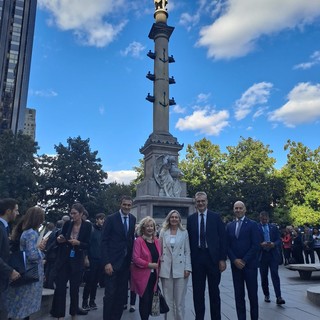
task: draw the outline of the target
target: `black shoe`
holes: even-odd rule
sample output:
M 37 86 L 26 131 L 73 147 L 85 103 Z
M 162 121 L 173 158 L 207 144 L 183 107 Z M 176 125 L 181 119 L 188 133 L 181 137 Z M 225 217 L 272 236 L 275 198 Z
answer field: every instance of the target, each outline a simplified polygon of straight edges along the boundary
M 87 301 L 83 301 L 82 304 L 82 309 L 85 311 L 89 311 L 90 310 L 90 306 L 89 306 Z
M 285 300 L 281 297 L 278 297 L 276 300 L 276 304 L 278 305 L 282 305 L 285 304 Z
M 87 315 L 88 313 L 89 312 L 81 308 L 78 308 L 77 315 Z
M 123 310 L 127 310 L 127 305 L 124 305 Z
M 90 310 L 96 310 L 98 308 L 95 302 L 93 301 L 94 302 L 90 302 L 89 305 Z
M 268 303 L 272 302 L 271 301 L 269 296 L 265 296 L 265 297 L 264 301 Z
M 135 313 L 135 306 L 130 306 L 129 312 L 133 313 L 134 311 Z

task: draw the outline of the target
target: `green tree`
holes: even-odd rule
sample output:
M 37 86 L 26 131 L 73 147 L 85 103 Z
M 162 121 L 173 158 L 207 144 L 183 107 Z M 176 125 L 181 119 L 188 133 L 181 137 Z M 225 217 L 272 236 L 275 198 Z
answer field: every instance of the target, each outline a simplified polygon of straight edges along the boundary
M 193 144 L 193 146 L 188 144 L 186 152 L 186 158 L 180 162 L 179 167 L 184 175 L 183 180 L 187 182 L 187 190 L 189 196 L 193 197 L 197 191 L 205 191 L 207 194 L 209 203 L 208 205 L 211 209 L 225 212 L 229 206 L 228 199 L 228 193 L 225 187 L 228 180 L 225 168 L 226 154 L 221 152 L 219 146 L 213 144 L 205 138 Z
M 100 202 L 102 197 L 103 191 L 106 187 L 105 179 L 107 178 L 107 173 L 102 170 L 101 159 L 97 157 L 98 151 L 91 151 L 89 144 L 90 139 L 82 140 L 80 137 L 67 139 L 67 145 L 60 144 L 55 146 L 57 154 L 54 156 L 46 156 L 41 159 L 42 168 L 41 187 L 42 201 L 48 206 L 47 210 L 56 215 L 61 215 L 66 213 L 74 202 L 79 201 L 85 206 L 92 217 L 104 208 L 103 204 Z
M 274 165 L 276 160 L 269 155 L 273 152 L 268 145 L 264 145 L 261 141 L 250 138 L 245 139 L 242 137 L 238 144 L 236 147 L 228 146 L 227 149 L 229 152 L 226 166 L 228 179 L 228 189 L 232 203 L 237 200 L 241 200 L 245 203 L 249 213 L 253 213 L 255 218 L 258 213 L 263 210 L 271 211 L 273 205 L 277 200 L 274 196 L 272 187 L 280 181 L 276 179 Z
M 315 223 L 315 217 L 319 216 L 320 206 L 320 147 L 314 150 L 312 150 L 301 143 L 288 140 L 284 148 L 288 152 L 286 165 L 282 168 L 281 172 L 285 183 L 285 195 L 283 199 L 283 206 L 289 207 L 290 217 L 294 224 L 298 225 L 306 223 Z M 319 224 L 319 217 L 317 222 Z
M 0 135 L 0 197 L 11 197 L 18 200 L 21 214 L 23 213 L 31 206 L 35 205 L 37 202 L 37 177 L 38 165 L 34 158 L 38 148 L 37 143 L 32 140 L 29 136 L 25 135 L 20 131 L 16 136 L 10 131 L 6 131 Z

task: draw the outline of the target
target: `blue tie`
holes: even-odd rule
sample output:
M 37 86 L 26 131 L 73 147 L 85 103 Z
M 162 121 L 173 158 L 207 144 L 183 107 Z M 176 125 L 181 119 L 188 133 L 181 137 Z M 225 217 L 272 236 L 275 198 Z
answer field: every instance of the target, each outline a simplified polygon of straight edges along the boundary
M 125 235 L 127 236 L 128 231 L 127 220 L 128 217 L 126 216 L 124 216 L 124 220 L 123 224 L 124 224 Z
M 268 229 L 268 225 L 263 225 L 264 239 L 266 242 L 270 242 L 270 237 Z

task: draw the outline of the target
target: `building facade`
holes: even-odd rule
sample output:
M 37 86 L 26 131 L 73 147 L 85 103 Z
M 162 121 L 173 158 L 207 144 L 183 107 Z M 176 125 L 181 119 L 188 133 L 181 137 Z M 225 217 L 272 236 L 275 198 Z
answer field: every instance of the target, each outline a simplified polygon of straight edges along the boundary
M 0 0 L 0 95 L 0 133 L 6 130 L 10 129 L 15 133 L 24 129 L 25 114 L 27 99 L 30 70 L 34 31 L 37 4 L 37 0 Z
M 25 135 L 29 135 L 35 142 L 36 126 L 36 109 L 26 108 L 25 115 L 25 119 L 23 132 Z

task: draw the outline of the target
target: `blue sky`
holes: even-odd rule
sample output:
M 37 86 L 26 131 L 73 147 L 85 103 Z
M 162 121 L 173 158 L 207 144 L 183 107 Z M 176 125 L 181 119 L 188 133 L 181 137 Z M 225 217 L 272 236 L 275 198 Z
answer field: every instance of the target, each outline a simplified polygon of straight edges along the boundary
M 170 86 L 170 97 L 174 97 L 177 105 L 170 109 L 170 132 L 185 146 L 179 157 L 184 158 L 186 146 L 206 137 L 226 151 L 225 147 L 237 145 L 241 136 L 255 138 L 270 146 L 277 161 L 276 167 L 280 168 L 286 163 L 286 152 L 282 149 L 288 139 L 301 142 L 313 150 L 319 146 L 320 120 L 320 0 L 230 0 L 212 1 L 168 0 L 168 25 L 176 27 L 169 41 L 169 55 L 173 55 L 176 62 L 170 65 L 170 76 L 174 76 L 176 83 Z M 91 150 L 97 150 L 111 181 L 128 182 L 133 176 L 132 169 L 142 157 L 139 151 L 152 131 L 152 106 L 145 98 L 153 89 L 152 82 L 145 77 L 149 70 L 153 73 L 153 61 L 146 56 L 147 51 L 154 50 L 154 42 L 147 37 L 153 22 L 154 5 L 152 0 L 131 1 L 117 0 L 38 0 L 38 6 L 28 98 L 28 106 L 37 109 L 37 125 L 36 138 L 40 147 L 39 153 L 54 154 L 54 144 L 65 143 L 68 137 L 90 138 Z

